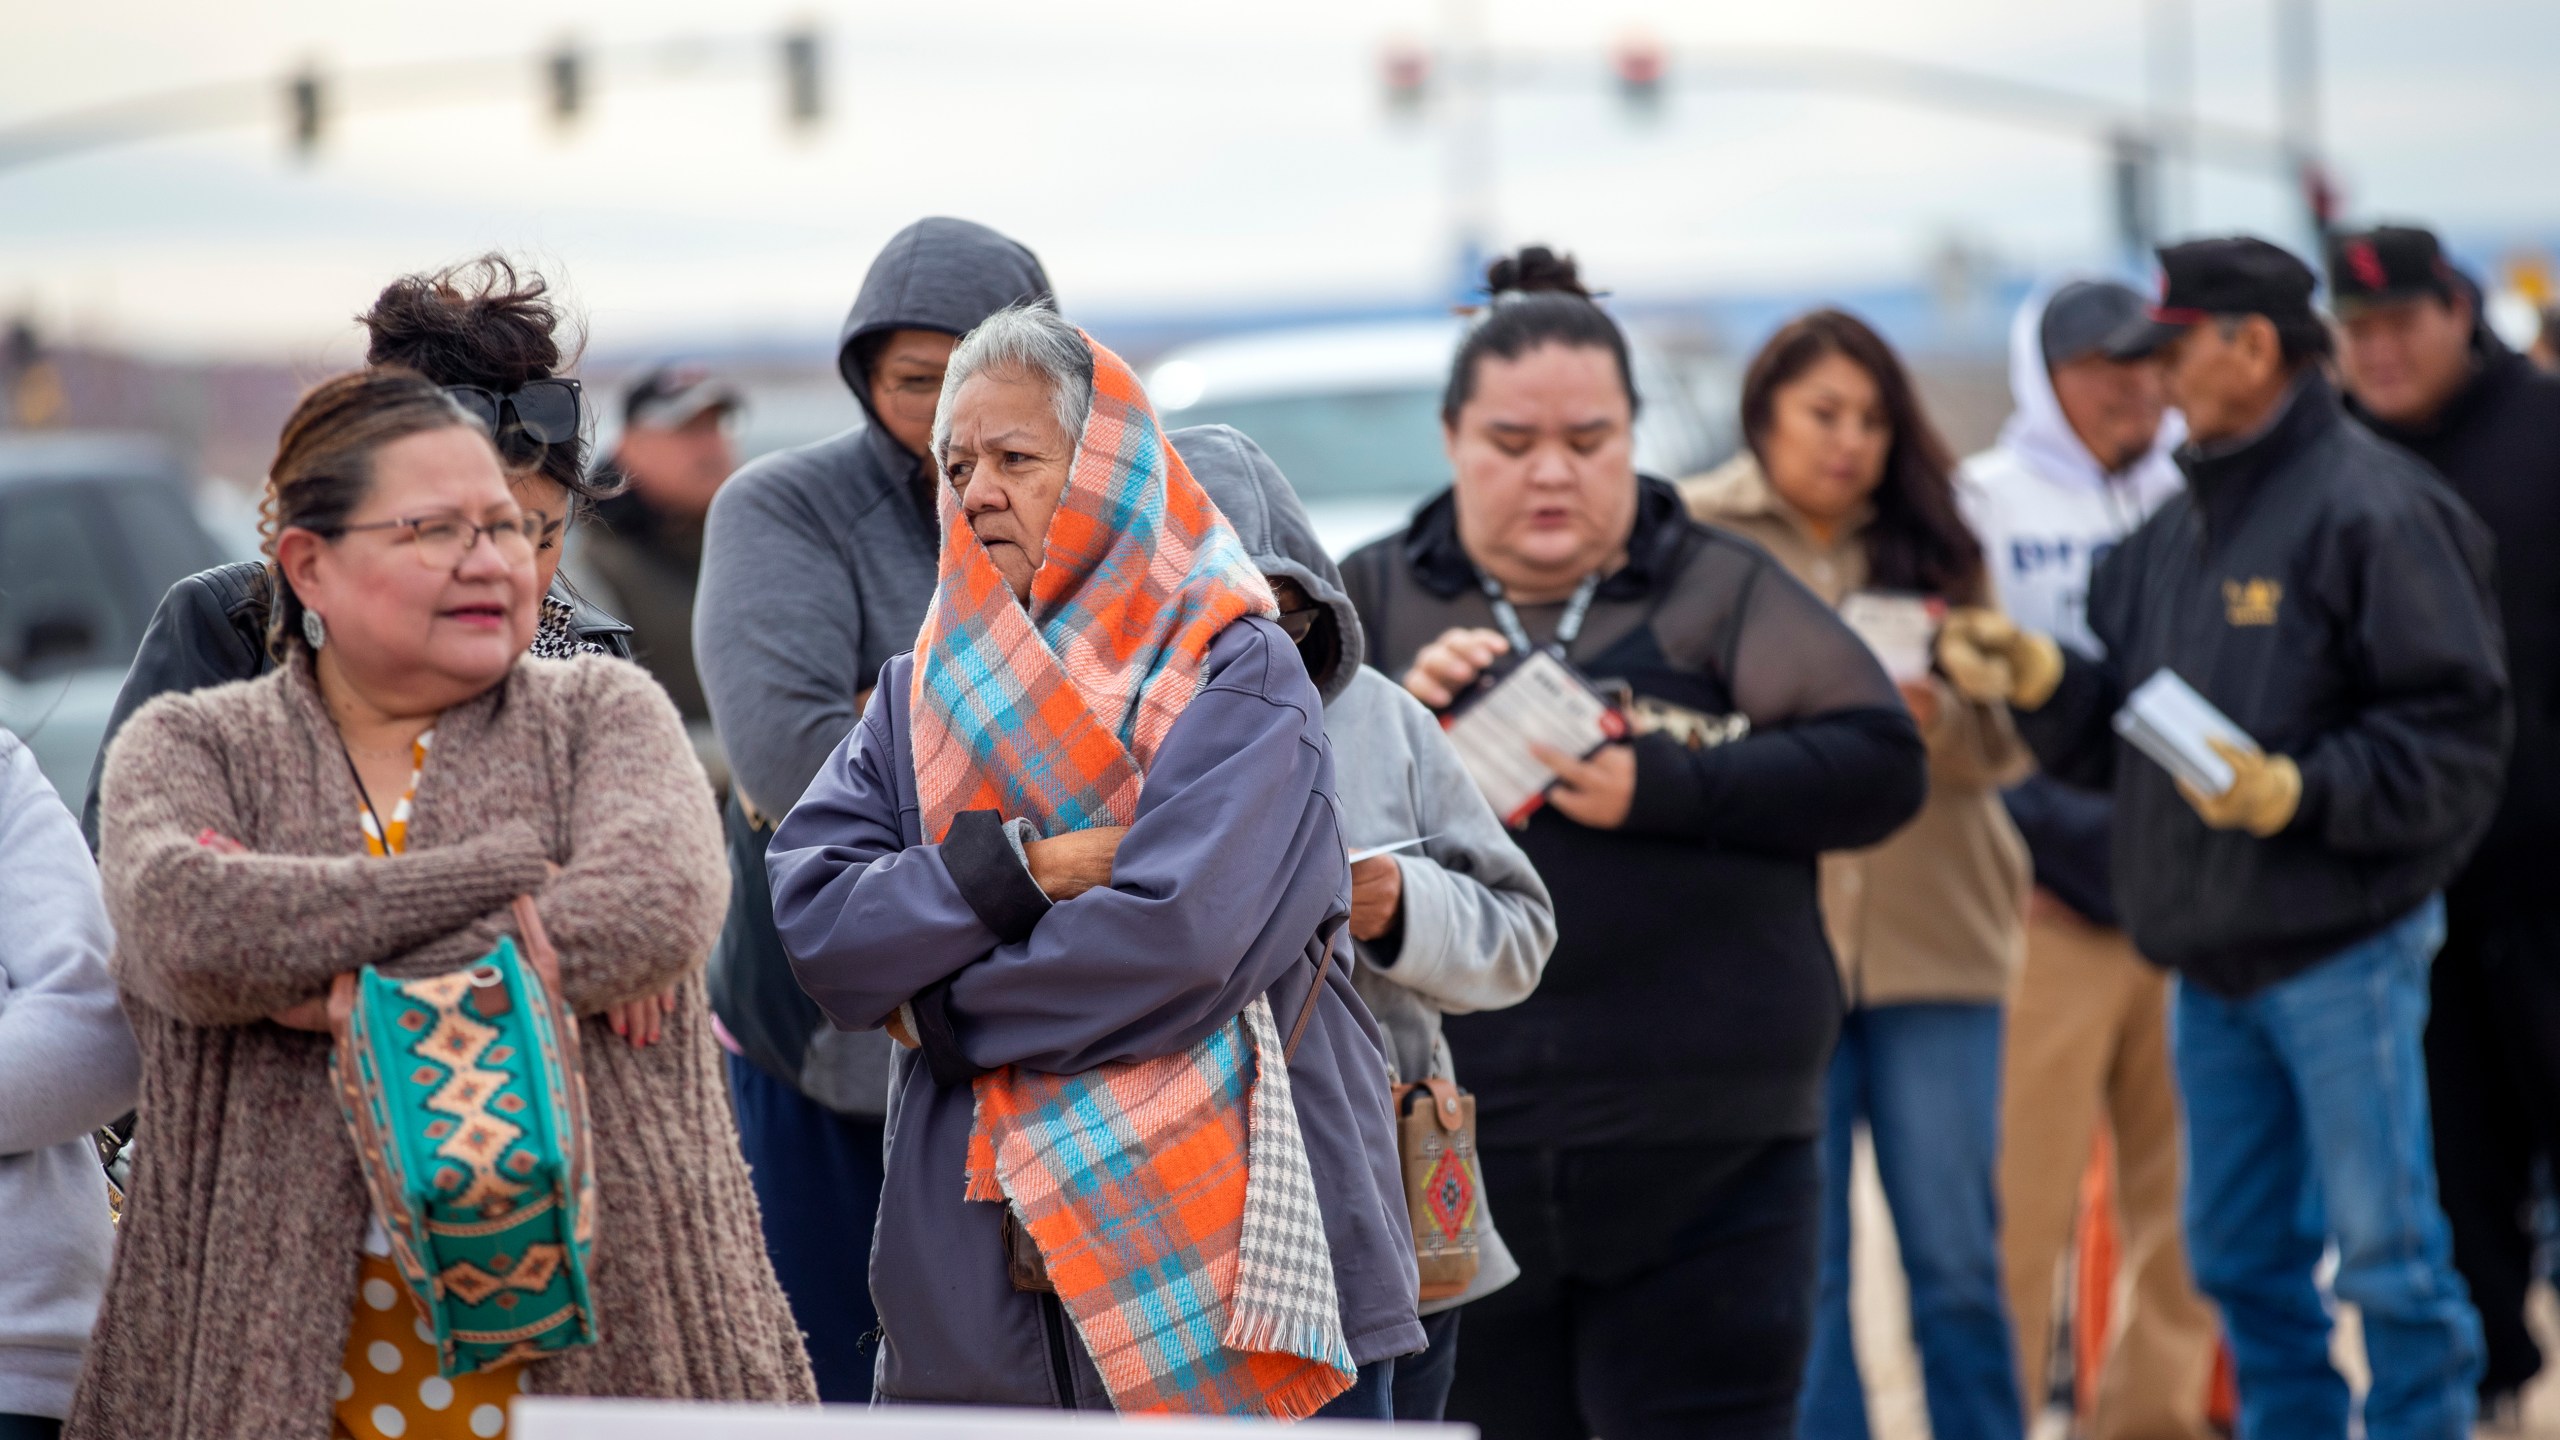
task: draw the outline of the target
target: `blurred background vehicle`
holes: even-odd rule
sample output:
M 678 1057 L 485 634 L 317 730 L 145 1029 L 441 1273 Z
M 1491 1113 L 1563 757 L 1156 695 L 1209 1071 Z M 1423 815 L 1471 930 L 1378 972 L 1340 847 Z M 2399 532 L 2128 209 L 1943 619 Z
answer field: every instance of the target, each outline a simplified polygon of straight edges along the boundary
M 1336 556 L 1403 524 L 1418 504 L 1449 484 L 1439 411 L 1452 357 L 1466 324 L 1452 317 L 1269 329 L 1205 340 L 1170 351 L 1144 382 L 1166 429 L 1222 422 L 1249 434 L 1270 454 L 1305 502 L 1321 542 Z M 1676 356 L 1637 330 L 1632 355 L 1642 404 L 1636 423 L 1636 464 L 1644 472 L 1675 479 L 1729 457 L 1738 444 L 1734 414 L 1740 374 L 1731 361 L 1708 355 Z
M 169 584 L 200 569 L 248 555 L 233 520 L 199 513 L 188 472 L 168 445 L 152 437 L 117 433 L 0 431 L 0 639 L 0 724 L 24 738 L 56 790 L 77 807 L 117 692 L 154 609 Z

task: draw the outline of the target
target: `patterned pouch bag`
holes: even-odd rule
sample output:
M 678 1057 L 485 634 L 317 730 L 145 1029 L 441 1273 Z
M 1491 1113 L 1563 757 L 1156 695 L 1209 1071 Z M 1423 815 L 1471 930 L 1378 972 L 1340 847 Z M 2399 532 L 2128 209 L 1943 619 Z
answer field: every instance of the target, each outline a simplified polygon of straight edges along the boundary
M 1480 1204 L 1481 1178 L 1476 1150 L 1475 1098 L 1446 1078 L 1434 1078 L 1421 1083 L 1396 1086 L 1393 1093 L 1398 1119 L 1400 1160 L 1419 1273 L 1419 1299 L 1426 1302 L 1463 1295 L 1481 1267 Z
M 495 950 L 465 970 L 417 978 L 386 977 L 373 967 L 340 977 L 331 995 L 332 1073 L 374 1208 L 418 1313 L 433 1332 L 444 1374 L 455 1376 L 541 1358 L 599 1338 L 588 1281 L 596 1215 L 587 1108 L 577 1053 L 577 1032 L 558 999 L 555 964 L 543 966 L 503 938 Z M 551 959 L 535 917 L 523 927 L 536 957 Z

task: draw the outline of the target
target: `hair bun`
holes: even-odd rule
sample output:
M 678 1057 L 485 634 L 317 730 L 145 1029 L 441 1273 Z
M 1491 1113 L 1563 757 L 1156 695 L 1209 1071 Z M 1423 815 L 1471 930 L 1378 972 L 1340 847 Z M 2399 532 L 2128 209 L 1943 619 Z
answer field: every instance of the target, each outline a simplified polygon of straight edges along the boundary
M 1592 293 L 1579 279 L 1577 263 L 1569 256 L 1559 255 L 1545 245 L 1529 245 L 1514 255 L 1499 257 L 1488 265 L 1486 275 L 1488 293 L 1497 298 L 1507 294 L 1562 293 L 1590 300 Z

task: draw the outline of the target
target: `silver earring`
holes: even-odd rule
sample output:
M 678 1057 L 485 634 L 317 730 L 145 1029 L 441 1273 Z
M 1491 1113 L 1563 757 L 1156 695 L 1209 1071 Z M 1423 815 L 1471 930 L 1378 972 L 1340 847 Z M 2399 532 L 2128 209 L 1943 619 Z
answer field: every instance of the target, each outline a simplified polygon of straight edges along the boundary
M 307 608 L 302 611 L 301 626 L 303 636 L 311 649 L 317 651 L 325 647 L 327 640 L 325 621 L 318 613 Z

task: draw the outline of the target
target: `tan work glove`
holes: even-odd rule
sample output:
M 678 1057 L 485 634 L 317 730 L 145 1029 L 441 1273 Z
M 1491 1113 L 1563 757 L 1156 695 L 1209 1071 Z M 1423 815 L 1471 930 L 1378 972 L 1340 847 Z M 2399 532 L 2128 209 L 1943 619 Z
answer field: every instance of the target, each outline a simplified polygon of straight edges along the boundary
M 2004 702 L 2018 710 L 2035 710 L 2048 700 L 2062 677 L 2063 661 L 2058 645 L 2047 636 L 2021 629 L 1999 612 L 1978 608 L 1960 608 L 1948 614 L 1935 643 L 1936 662 L 1958 693 L 1974 703 Z
M 2233 781 L 2219 796 L 2210 796 L 2182 781 L 2178 782 L 2182 795 L 2208 825 L 2219 830 L 2242 829 L 2263 840 L 2281 831 L 2293 819 L 2301 800 L 2302 780 L 2297 764 L 2288 756 L 2238 748 L 2218 739 L 2207 742 L 2233 769 Z

